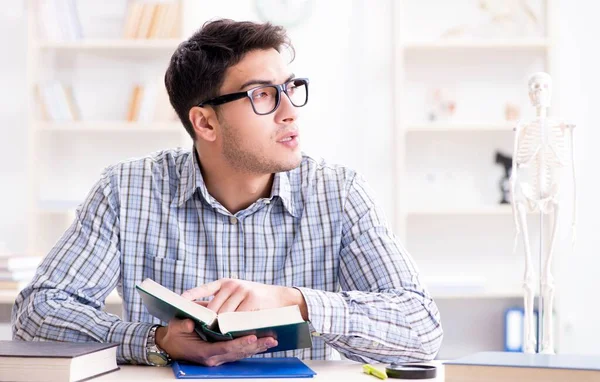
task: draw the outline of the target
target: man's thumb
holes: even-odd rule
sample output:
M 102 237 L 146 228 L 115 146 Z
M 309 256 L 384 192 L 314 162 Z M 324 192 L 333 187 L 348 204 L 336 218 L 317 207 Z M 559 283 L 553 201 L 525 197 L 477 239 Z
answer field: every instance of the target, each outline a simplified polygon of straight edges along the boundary
M 184 333 L 190 333 L 194 331 L 194 323 L 193 321 L 189 319 L 185 319 L 181 320 L 175 319 L 173 323 L 176 330 L 176 331 Z

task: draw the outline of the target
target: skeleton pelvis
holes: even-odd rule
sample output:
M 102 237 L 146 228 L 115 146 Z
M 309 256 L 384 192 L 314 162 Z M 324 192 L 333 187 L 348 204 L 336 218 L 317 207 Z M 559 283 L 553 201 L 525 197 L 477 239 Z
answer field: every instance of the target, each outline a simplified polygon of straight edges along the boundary
M 529 208 L 530 212 L 536 212 L 540 211 L 545 214 L 553 212 L 554 206 L 557 202 L 558 198 L 558 188 L 557 184 L 553 184 L 548 192 L 540 196 L 539 192 L 532 187 L 528 184 L 520 184 L 520 188 Z

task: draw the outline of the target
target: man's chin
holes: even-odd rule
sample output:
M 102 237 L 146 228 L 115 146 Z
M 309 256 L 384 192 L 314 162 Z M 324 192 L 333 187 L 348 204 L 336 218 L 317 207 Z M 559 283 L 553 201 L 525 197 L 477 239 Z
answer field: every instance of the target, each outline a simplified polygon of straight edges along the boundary
M 293 170 L 299 167 L 302 161 L 302 155 L 300 151 L 297 152 L 299 153 L 292 158 L 288 158 L 286 159 L 288 160 L 279 162 L 277 166 L 278 170 L 274 172 L 284 172 Z

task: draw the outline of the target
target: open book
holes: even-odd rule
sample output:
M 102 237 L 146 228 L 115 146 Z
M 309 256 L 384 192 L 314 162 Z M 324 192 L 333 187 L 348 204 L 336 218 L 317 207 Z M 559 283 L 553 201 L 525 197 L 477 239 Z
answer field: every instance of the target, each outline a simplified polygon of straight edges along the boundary
M 240 337 L 253 334 L 260 338 L 269 336 L 277 339 L 278 345 L 266 351 L 271 352 L 312 347 L 312 342 L 308 324 L 303 320 L 298 306 L 294 306 L 246 312 L 230 312 L 219 314 L 207 308 L 185 298 L 175 293 L 150 279 L 146 279 L 136 287 L 148 312 L 166 323 L 174 318 L 182 319 L 187 318 L 192 319 L 196 324 L 195 332 L 204 340 L 210 342 L 229 340 Z

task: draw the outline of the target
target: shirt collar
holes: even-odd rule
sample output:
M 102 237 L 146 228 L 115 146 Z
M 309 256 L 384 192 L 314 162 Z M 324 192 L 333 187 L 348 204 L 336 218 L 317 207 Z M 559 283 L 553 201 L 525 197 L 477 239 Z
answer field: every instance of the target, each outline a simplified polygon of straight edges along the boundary
M 202 177 L 195 147 L 192 147 L 192 151 L 183 164 L 179 183 L 179 187 L 174 199 L 173 202 L 177 207 L 183 206 L 193 195 L 196 190 L 199 190 L 204 200 L 211 204 L 211 201 L 215 199 L 209 194 Z
M 276 196 L 281 199 L 284 207 L 293 217 L 299 218 L 298 211 L 294 202 L 294 196 L 291 187 L 289 177 L 289 172 L 279 172 L 275 173 L 273 183 L 271 194 L 271 200 Z
M 183 206 L 193 195 L 197 189 L 205 201 L 213 207 L 220 205 L 209 193 L 204 182 L 200 168 L 195 147 L 193 147 L 191 153 L 188 157 L 183 165 L 178 190 L 173 201 L 177 207 Z M 294 202 L 293 191 L 292 193 L 289 177 L 289 172 L 280 172 L 275 174 L 271 191 L 270 201 L 276 197 L 280 198 L 285 209 L 293 216 L 298 218 L 297 209 Z

